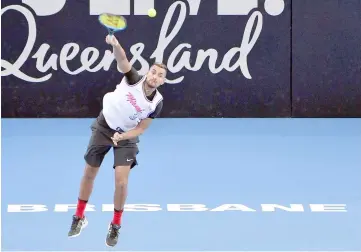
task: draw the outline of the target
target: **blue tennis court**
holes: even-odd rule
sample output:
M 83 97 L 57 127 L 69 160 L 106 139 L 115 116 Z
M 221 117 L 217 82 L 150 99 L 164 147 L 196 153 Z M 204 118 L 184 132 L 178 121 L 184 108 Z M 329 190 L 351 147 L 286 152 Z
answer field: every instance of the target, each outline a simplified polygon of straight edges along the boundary
M 152 251 L 166 250 L 189 251 L 245 251 L 354 250 L 361 250 L 361 119 L 158 119 L 140 140 L 139 165 L 131 172 L 127 210 L 124 215 L 119 244 L 113 250 Z M 112 164 L 113 154 L 109 151 L 96 180 L 87 215 L 89 224 L 79 237 L 69 240 L 67 235 L 77 198 L 80 180 L 84 167 L 83 156 L 89 139 L 91 119 L 2 119 L 2 251 L 47 251 L 106 251 L 105 240 L 108 224 L 112 217 L 112 209 L 114 184 Z

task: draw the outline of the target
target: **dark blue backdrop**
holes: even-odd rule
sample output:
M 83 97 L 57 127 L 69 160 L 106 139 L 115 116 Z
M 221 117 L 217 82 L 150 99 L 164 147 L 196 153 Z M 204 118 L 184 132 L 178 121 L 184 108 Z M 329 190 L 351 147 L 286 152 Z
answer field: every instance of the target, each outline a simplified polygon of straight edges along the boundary
M 118 0 L 111 10 L 122 11 L 127 16 L 129 27 L 117 36 L 137 69 L 144 73 L 152 62 L 161 60 L 170 67 L 169 83 L 161 88 L 166 101 L 161 117 L 344 117 L 361 117 L 361 5 L 360 0 L 341 1 L 337 0 L 284 0 L 249 0 L 245 1 L 225 0 L 154 1 L 159 14 L 154 18 L 138 14 L 153 1 L 147 0 L 122 1 Z M 113 0 L 100 1 L 90 0 L 58 0 L 54 1 L 36 0 L 2 0 L 2 117 L 95 117 L 99 112 L 103 95 L 114 88 L 123 75 L 117 71 L 108 45 L 104 41 L 107 32 L 97 21 L 97 12 L 107 11 Z M 130 9 L 125 8 L 129 4 Z

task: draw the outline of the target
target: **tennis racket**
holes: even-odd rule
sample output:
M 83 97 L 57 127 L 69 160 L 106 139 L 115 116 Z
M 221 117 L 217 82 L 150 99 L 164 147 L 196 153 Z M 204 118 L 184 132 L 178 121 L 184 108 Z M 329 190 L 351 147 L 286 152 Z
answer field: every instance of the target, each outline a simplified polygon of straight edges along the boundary
M 121 31 L 127 28 L 127 22 L 125 18 L 123 16 L 119 15 L 112 14 L 106 13 L 102 13 L 104 14 L 100 14 L 98 19 L 100 23 L 101 24 L 106 28 L 107 28 L 109 35 L 113 35 L 116 32 Z

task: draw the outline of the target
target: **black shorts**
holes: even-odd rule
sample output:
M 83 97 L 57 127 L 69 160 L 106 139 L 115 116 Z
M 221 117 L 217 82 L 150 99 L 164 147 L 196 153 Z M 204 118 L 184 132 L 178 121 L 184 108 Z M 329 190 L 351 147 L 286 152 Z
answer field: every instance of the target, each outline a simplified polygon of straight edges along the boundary
M 100 167 L 106 154 L 107 154 L 113 146 L 114 160 L 113 169 L 117 166 L 131 166 L 131 169 L 138 164 L 136 158 L 136 157 L 139 152 L 137 144 L 139 141 L 138 137 L 134 139 L 119 141 L 118 145 L 114 145 L 111 138 L 116 131 L 110 128 L 106 122 L 104 116 L 101 111 L 99 115 L 94 121 L 91 126 L 92 133 L 84 158 L 88 165 L 95 167 Z

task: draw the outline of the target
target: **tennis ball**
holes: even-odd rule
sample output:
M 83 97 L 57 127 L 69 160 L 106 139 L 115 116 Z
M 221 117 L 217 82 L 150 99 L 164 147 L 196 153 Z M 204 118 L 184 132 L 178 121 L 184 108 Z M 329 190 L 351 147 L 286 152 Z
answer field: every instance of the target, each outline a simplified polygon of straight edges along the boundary
M 148 16 L 151 17 L 155 17 L 157 13 L 156 14 L 156 10 L 152 8 L 153 9 L 149 9 L 148 12 Z

